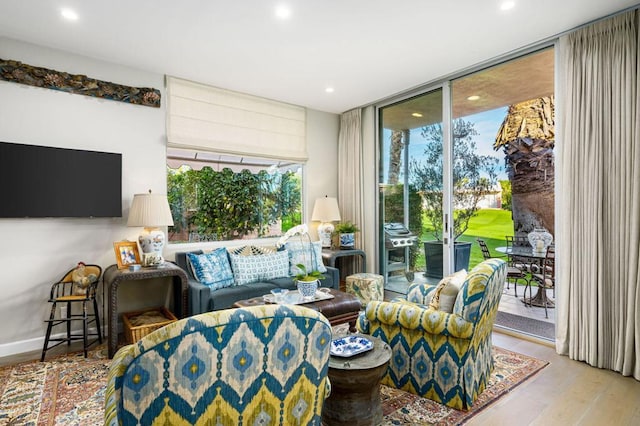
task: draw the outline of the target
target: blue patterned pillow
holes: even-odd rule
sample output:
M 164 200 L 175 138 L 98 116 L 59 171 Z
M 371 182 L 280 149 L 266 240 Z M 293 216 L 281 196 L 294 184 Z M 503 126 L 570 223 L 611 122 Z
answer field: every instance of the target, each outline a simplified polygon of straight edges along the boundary
M 193 274 L 200 283 L 210 286 L 213 290 L 232 286 L 234 282 L 234 276 L 229 263 L 227 252 L 225 248 L 219 248 L 209 253 L 199 254 L 188 253 L 187 255 Z
M 301 272 L 296 265 L 299 264 L 303 264 L 307 270 L 307 272 L 316 271 L 316 270 L 322 273 L 328 271 L 322 261 L 322 248 L 320 240 L 312 243 L 304 241 L 288 241 L 285 245 L 286 250 L 289 252 L 290 276 L 294 276 Z
M 246 284 L 263 280 L 284 277 L 288 276 L 289 268 L 288 252 L 286 251 L 276 252 L 271 254 L 251 255 L 239 255 L 232 252 L 229 255 L 231 262 L 235 284 L 238 285 Z

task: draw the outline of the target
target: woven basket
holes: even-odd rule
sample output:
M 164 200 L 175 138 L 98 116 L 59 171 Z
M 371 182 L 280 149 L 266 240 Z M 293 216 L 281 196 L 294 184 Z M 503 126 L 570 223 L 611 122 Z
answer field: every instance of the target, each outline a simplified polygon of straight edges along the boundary
M 177 319 L 174 314 L 169 311 L 166 307 L 163 306 L 158 308 L 153 308 L 135 312 L 123 313 L 123 319 L 125 336 L 127 343 L 131 344 L 136 342 L 153 331 L 178 320 Z M 131 319 L 137 316 L 150 311 L 159 311 L 166 319 L 166 321 L 159 322 L 137 326 L 132 326 Z

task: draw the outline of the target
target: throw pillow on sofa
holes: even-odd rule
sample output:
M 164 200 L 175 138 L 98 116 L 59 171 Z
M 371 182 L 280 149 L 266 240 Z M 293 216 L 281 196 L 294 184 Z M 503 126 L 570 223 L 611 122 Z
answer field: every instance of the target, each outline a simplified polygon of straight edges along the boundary
M 301 272 L 296 265 L 299 264 L 303 264 L 307 270 L 307 272 L 316 271 L 323 273 L 328 271 L 322 261 L 322 247 L 320 241 L 311 242 L 299 241 L 289 241 L 284 245 L 289 254 L 289 258 L 290 268 L 289 275 L 294 276 Z
M 219 248 L 211 252 L 202 254 L 187 253 L 187 258 L 193 274 L 196 279 L 201 283 L 209 286 L 213 289 L 225 288 L 233 285 L 234 281 L 234 276 L 229 261 L 226 248 Z
M 229 253 L 238 255 L 251 256 L 258 255 L 271 254 L 276 252 L 275 248 L 272 248 L 264 246 L 258 246 L 248 245 L 246 246 L 236 247 L 227 249 Z
M 288 276 L 289 270 L 289 256 L 287 251 L 283 251 L 270 254 L 250 255 L 249 256 L 236 254 L 232 252 L 229 253 L 235 284 L 238 285 L 247 284 L 267 279 L 279 278 Z

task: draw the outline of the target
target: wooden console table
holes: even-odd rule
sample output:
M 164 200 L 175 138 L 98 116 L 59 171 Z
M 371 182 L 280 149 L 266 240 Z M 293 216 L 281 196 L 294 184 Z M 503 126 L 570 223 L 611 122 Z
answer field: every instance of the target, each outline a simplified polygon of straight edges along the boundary
M 186 273 L 178 266 L 167 261 L 162 267 L 152 268 L 142 268 L 137 271 L 130 271 L 127 269 L 119 270 L 115 264 L 108 267 L 104 273 L 104 285 L 108 295 L 108 355 L 111 359 L 117 350 L 118 340 L 117 320 L 118 318 L 118 287 L 123 282 L 145 280 L 158 278 L 173 277 L 173 293 L 176 313 L 175 314 L 178 318 L 182 318 L 188 315 L 188 283 Z

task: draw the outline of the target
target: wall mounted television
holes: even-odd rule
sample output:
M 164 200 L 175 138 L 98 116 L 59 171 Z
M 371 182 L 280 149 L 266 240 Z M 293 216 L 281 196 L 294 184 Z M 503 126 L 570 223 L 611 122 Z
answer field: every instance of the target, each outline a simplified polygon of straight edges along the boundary
M 41 146 L 4 142 L 0 142 L 0 218 L 28 218 L 71 217 L 77 218 L 98 217 L 122 217 L 122 154 Z

